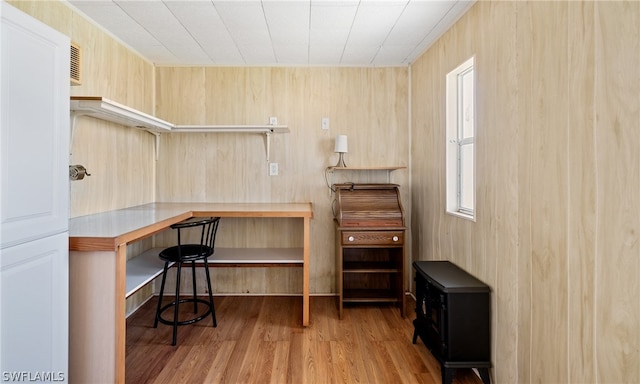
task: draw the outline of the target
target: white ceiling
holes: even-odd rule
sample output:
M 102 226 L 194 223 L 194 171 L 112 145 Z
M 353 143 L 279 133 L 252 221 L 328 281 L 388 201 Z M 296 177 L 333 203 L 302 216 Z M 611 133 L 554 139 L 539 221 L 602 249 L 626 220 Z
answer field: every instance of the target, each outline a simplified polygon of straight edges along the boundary
M 410 64 L 471 7 L 475 0 L 275 0 L 66 0 L 75 8 L 108 31 L 122 42 L 156 65 L 199 66 L 217 65 L 266 66 L 405 66 Z

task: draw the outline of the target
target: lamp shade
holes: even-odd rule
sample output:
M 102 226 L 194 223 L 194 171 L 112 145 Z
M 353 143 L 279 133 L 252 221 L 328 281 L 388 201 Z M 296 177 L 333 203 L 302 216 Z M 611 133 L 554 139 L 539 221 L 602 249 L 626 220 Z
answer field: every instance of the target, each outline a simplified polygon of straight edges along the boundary
M 345 135 L 337 135 L 336 138 L 335 143 L 335 147 L 334 152 L 339 153 L 347 153 L 348 151 L 348 147 L 347 136 Z

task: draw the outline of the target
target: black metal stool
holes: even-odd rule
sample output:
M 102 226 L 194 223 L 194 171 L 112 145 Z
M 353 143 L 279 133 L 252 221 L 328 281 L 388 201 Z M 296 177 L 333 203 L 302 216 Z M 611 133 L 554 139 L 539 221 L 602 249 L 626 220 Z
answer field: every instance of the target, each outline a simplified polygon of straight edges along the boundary
M 155 329 L 159 322 L 173 326 L 173 334 L 172 345 L 176 345 L 177 339 L 177 326 L 191 324 L 205 319 L 210 313 L 213 321 L 213 326 L 217 328 L 208 262 L 208 257 L 214 253 L 215 240 L 220 217 L 212 218 L 194 218 L 172 225 L 171 228 L 177 230 L 178 245 L 167 248 L 161 251 L 159 255 L 160 259 L 165 261 L 160 292 L 154 324 Z M 175 263 L 177 269 L 176 280 L 175 300 L 168 304 L 162 306 L 164 290 L 167 273 L 170 263 Z M 197 298 L 196 291 L 195 261 L 203 260 L 209 297 L 208 301 Z M 191 262 L 193 298 L 180 299 L 180 281 L 182 264 Z M 194 303 L 194 314 L 198 313 L 198 303 L 204 304 L 207 309 L 203 314 L 192 319 L 180 321 L 178 320 L 179 304 L 190 302 Z M 182 244 L 181 237 L 181 229 L 201 227 L 200 244 Z M 167 320 L 161 316 L 163 312 L 172 307 L 174 308 L 174 315 L 172 320 Z

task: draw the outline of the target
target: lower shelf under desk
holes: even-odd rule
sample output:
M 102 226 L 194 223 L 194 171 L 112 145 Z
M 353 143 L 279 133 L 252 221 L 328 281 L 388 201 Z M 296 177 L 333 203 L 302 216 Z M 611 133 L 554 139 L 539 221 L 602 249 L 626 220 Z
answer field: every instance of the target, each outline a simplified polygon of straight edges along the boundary
M 278 266 L 291 267 L 303 267 L 303 248 L 216 248 L 214 254 L 208 258 L 209 267 L 274 267 Z M 158 256 L 164 247 L 150 249 L 139 255 L 128 260 L 126 268 L 126 297 L 128 297 L 163 273 L 164 263 Z M 201 265 L 204 261 L 197 261 L 196 265 Z

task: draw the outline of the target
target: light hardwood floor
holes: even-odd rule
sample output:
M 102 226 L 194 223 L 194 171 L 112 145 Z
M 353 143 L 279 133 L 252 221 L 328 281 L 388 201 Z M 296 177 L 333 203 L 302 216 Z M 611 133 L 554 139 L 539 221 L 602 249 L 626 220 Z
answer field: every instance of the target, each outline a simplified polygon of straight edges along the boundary
M 171 346 L 171 327 L 161 324 L 154 330 L 153 323 L 156 299 L 151 300 L 127 319 L 126 383 L 388 383 L 440 383 L 440 368 L 421 341 L 412 345 L 414 311 L 408 310 L 408 318 L 401 318 L 397 309 L 391 306 L 350 306 L 345 309 L 343 321 L 338 319 L 335 297 L 311 297 L 311 325 L 305 328 L 301 326 L 301 301 L 299 297 L 228 296 L 214 298 L 218 327 L 213 329 L 210 318 L 195 324 L 178 327 L 178 346 Z M 481 382 L 470 370 L 458 370 L 453 384 L 476 384 Z M 181 305 L 181 312 L 188 311 L 193 306 Z M 412 308 L 413 302 L 409 300 L 407 308 Z

